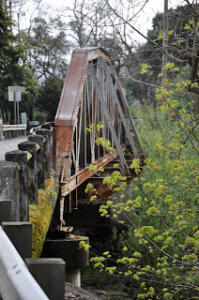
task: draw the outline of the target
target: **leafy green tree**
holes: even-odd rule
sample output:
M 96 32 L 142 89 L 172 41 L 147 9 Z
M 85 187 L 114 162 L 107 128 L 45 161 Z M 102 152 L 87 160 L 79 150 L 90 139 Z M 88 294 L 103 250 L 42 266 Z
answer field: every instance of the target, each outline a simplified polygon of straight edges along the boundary
M 25 96 L 26 102 L 21 106 L 27 108 L 32 107 L 38 86 L 38 84 L 30 67 L 29 63 L 27 63 L 27 47 L 21 43 L 17 36 L 14 36 L 12 29 L 12 22 L 6 1 L 0 0 L 0 45 L 1 49 L 0 54 L 0 106 L 2 117 L 5 122 L 10 122 L 14 120 L 13 114 L 13 110 L 12 103 L 8 103 L 8 86 L 13 85 L 24 85 L 26 89 Z M 30 113 L 30 119 L 32 113 Z
M 12 23 L 9 15 L 8 8 L 5 1 L 1 0 L 0 3 L 0 49 L 1 47 L 0 56 L 0 95 L 1 99 L 0 103 L 1 113 L 4 120 L 7 121 L 9 117 L 9 115 L 8 117 L 10 105 L 6 102 L 6 97 L 7 95 L 5 89 L 6 85 L 8 85 L 10 72 L 11 65 L 10 61 L 15 63 L 16 66 L 17 57 L 17 53 L 12 45 L 13 41 L 13 38 L 11 30 Z
M 188 4 L 184 6 L 180 6 L 175 9 L 170 9 L 169 13 L 168 47 L 166 53 L 169 61 L 180 67 L 188 65 L 190 71 L 188 75 L 191 83 L 198 82 L 198 52 L 199 42 L 198 37 L 199 25 L 198 4 Z M 163 14 L 158 13 L 153 20 L 153 28 L 147 33 L 148 40 L 145 44 L 140 46 L 135 53 L 133 57 L 134 61 L 129 60 L 129 64 L 127 66 L 129 74 L 132 75 L 129 79 L 133 81 L 132 86 L 132 91 L 136 91 L 135 85 L 139 84 L 142 88 L 145 98 L 148 98 L 147 92 L 148 94 L 147 82 L 150 89 L 151 84 L 158 85 L 161 81 L 161 77 L 157 77 L 161 70 L 162 62 L 163 17 Z M 142 73 L 141 63 L 151 66 L 151 76 L 147 78 L 147 72 Z M 198 88 L 190 85 L 188 91 L 197 94 L 199 93 Z M 150 100 L 150 103 L 154 97 L 154 91 Z M 170 74 L 170 80 L 174 74 Z M 139 68 L 135 67 L 136 63 Z
M 37 78 L 46 78 L 53 75 L 63 78 L 66 73 L 66 56 L 69 50 L 69 44 L 66 38 L 65 29 L 66 29 L 64 23 L 58 18 L 52 18 L 48 21 L 41 17 L 37 17 L 33 19 L 32 24 L 31 32 L 29 36 L 29 44 L 31 45 L 31 49 L 29 52 L 29 59 Z
M 46 120 L 49 121 L 54 121 L 55 114 L 57 110 L 58 105 L 60 98 L 63 85 L 63 80 L 61 79 L 57 76 L 54 75 L 49 77 L 45 80 L 40 88 L 37 100 L 37 106 L 41 112 L 45 112 L 47 116 L 46 115 Z

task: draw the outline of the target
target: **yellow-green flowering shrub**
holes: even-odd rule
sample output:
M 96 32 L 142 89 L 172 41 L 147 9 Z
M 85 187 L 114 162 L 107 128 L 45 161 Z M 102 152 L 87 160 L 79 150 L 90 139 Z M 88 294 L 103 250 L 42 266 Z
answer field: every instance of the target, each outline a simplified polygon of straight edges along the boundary
M 101 271 L 106 271 L 112 274 L 128 278 L 128 283 L 131 279 L 137 288 L 137 299 L 199 299 L 199 174 L 199 124 L 198 115 L 185 106 L 181 101 L 180 92 L 183 98 L 192 84 L 185 80 L 180 82 L 176 81 L 168 82 L 156 91 L 159 106 L 157 126 L 152 129 L 145 114 L 143 123 L 138 124 L 138 130 L 142 140 L 142 144 L 147 154 L 144 167 L 141 171 L 138 158 L 133 160 L 131 165 L 138 177 L 133 178 L 132 183 L 127 188 L 126 178 L 121 175 L 119 167 L 109 176 L 104 179 L 104 183 L 112 186 L 114 191 L 120 193 L 120 202 L 114 197 L 108 199 L 99 209 L 101 216 L 110 217 L 119 222 L 124 223 L 128 226 L 128 234 L 121 236 L 117 257 L 113 257 L 109 249 L 103 253 L 101 257 L 92 258 L 95 268 L 99 267 Z M 167 70 L 174 73 L 180 70 L 172 63 L 168 63 L 163 71 Z M 147 73 L 150 68 L 144 65 L 143 72 Z

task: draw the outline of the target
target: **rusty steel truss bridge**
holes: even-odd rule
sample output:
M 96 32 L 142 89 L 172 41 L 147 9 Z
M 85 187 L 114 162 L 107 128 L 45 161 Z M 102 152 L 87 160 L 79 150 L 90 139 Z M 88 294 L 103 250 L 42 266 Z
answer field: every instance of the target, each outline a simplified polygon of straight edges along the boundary
M 144 156 L 138 135 L 136 131 L 135 124 L 124 93 L 115 70 L 111 62 L 109 55 L 101 48 L 86 48 L 74 50 L 72 56 L 63 88 L 52 131 L 53 132 L 52 153 L 53 168 L 59 181 L 60 191 L 59 195 L 60 211 L 60 219 L 61 227 L 65 224 L 64 217 L 64 212 L 70 212 L 77 207 L 85 188 L 85 183 L 94 179 L 99 181 L 108 173 L 103 174 L 99 174 L 99 168 L 104 167 L 105 171 L 113 170 L 113 162 L 119 162 L 121 173 L 130 179 L 133 175 L 129 168 L 129 166 L 133 159 L 138 157 L 143 161 Z
M 83 251 L 80 246 L 80 240 L 89 248 L 87 236 L 81 236 L 85 231 L 89 233 L 89 237 L 99 236 L 98 228 L 103 224 L 103 236 L 108 237 L 107 225 L 103 218 L 99 224 L 98 218 L 101 201 L 111 197 L 114 192 L 114 187 L 105 183 L 104 178 L 116 173 L 129 184 L 136 173 L 131 167 L 132 160 L 138 157 L 141 167 L 144 163 L 144 154 L 136 130 L 133 118 L 115 70 L 107 53 L 102 48 L 86 48 L 74 50 L 71 59 L 54 122 L 45 124 L 40 128 L 36 128 L 34 134 L 28 137 L 27 141 L 18 140 L 18 150 L 11 151 L 11 146 L 5 137 L 15 137 L 26 129 L 20 125 L 14 126 L 0 125 L 1 139 L 5 139 L 9 152 L 5 152 L 5 160 L 0 160 L 0 226 L 0 267 L 0 298 L 7 299 L 57 299 L 57 292 L 60 291 L 59 299 L 64 299 L 65 273 L 71 281 L 80 287 L 80 268 L 88 265 L 89 261 L 88 251 Z M 41 273 L 41 282 L 46 281 L 45 285 L 50 297 L 47 297 L 27 270 L 22 258 L 31 257 L 31 253 L 36 257 L 43 257 L 64 258 L 57 260 L 29 260 L 30 267 L 32 263 Z M 70 234 L 72 226 L 81 227 L 81 235 Z M 92 183 L 92 190 L 87 193 L 87 183 Z M 90 198 L 94 192 L 95 201 L 91 205 Z M 46 276 L 43 276 L 42 265 L 43 264 Z M 11 141 L 15 148 L 17 142 Z M 82 219 L 82 215 L 89 221 Z M 51 166 L 54 172 L 50 173 Z

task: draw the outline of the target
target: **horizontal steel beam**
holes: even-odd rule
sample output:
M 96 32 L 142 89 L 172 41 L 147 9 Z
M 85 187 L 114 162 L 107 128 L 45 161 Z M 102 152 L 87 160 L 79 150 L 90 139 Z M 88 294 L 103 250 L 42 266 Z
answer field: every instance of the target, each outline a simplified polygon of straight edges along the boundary
M 91 177 L 98 172 L 98 169 L 105 166 L 115 158 L 118 156 L 118 152 L 116 149 L 108 154 L 106 154 L 101 158 L 93 163 L 92 164 L 96 166 L 96 170 L 95 171 L 91 171 L 89 170 L 89 166 L 79 171 L 74 175 L 71 177 L 66 181 L 61 183 L 61 195 L 64 196 L 68 195 L 70 193 L 89 178 Z

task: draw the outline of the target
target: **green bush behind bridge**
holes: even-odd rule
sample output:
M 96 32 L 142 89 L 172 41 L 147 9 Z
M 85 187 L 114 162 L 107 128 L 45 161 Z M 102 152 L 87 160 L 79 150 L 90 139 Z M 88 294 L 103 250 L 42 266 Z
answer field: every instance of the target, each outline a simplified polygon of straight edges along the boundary
M 117 251 L 112 253 L 110 249 L 104 249 L 103 255 L 91 258 L 94 267 L 107 272 L 113 276 L 117 276 L 134 288 L 130 289 L 132 299 L 199 299 L 199 211 L 198 207 L 199 201 L 199 152 L 198 147 L 199 141 L 198 128 L 199 124 L 197 106 L 193 103 L 188 102 L 188 90 L 191 84 L 188 80 L 182 80 L 180 72 L 174 81 L 163 81 L 163 85 L 155 91 L 158 102 L 158 110 L 155 117 L 152 108 L 148 107 L 147 114 L 140 109 L 137 113 L 138 123 L 137 127 L 142 141 L 142 145 L 146 152 L 145 167 L 141 170 L 138 159 L 133 160 L 131 167 L 136 171 L 138 176 L 132 180 L 131 186 L 127 189 L 124 184 L 125 180 L 118 174 L 118 180 L 115 180 L 115 170 L 108 180 L 109 185 L 120 193 L 120 200 L 112 198 L 107 200 L 100 208 L 100 212 L 103 217 L 110 217 L 128 226 L 128 233 L 119 236 L 120 242 Z M 173 64 L 168 64 L 168 72 L 179 72 Z

